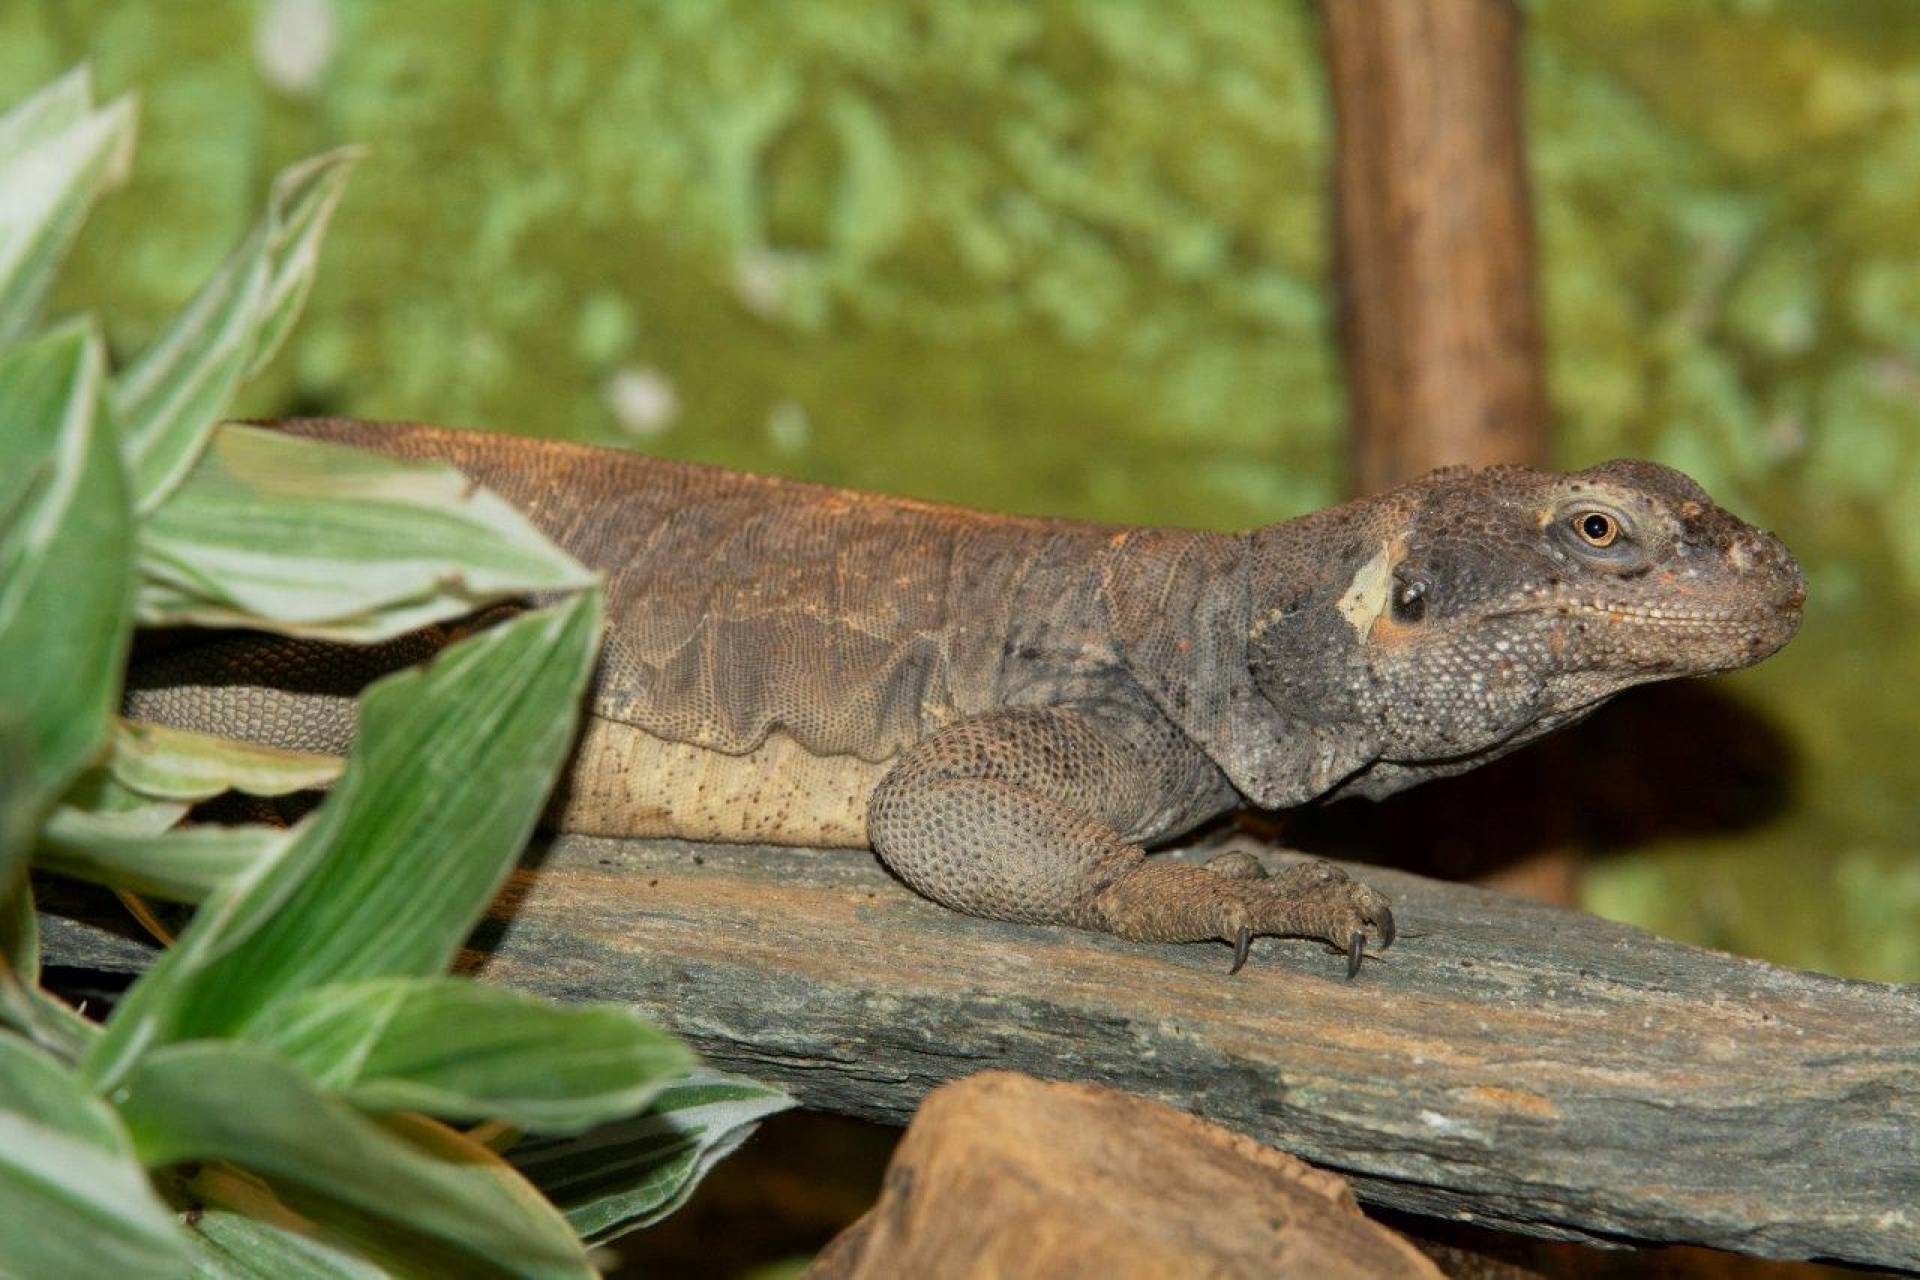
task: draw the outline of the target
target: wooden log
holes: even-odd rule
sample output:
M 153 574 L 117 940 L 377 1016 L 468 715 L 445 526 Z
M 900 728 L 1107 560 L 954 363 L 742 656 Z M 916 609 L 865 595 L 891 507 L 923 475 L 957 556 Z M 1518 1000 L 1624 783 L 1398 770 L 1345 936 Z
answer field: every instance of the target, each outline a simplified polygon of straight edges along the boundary
M 1523 100 L 1518 56 L 1521 20 L 1513 0 L 1321 0 L 1335 128 L 1336 275 L 1351 411 L 1356 490 L 1366 494 L 1446 464 L 1541 463 L 1547 458 L 1546 403 L 1533 272 L 1533 242 L 1523 139 Z
M 810 1107 L 904 1124 L 926 1092 L 988 1066 L 1114 1086 L 1176 1105 L 1349 1177 L 1365 1202 L 1558 1238 L 1702 1243 L 1755 1254 L 1920 1269 L 1920 989 L 1825 978 L 1670 942 L 1629 927 L 1475 888 L 1374 868 L 1352 868 L 1394 898 L 1402 939 L 1347 983 L 1341 959 L 1315 943 L 1262 939 L 1243 973 L 1229 978 L 1225 947 L 1140 945 L 1082 932 L 967 919 L 917 897 L 888 876 L 871 854 L 560 837 L 515 876 L 462 964 L 480 976 L 567 1000 L 622 1000 L 680 1033 L 716 1065 L 782 1083 Z M 142 964 L 145 948 L 57 918 L 47 923 L 48 963 L 115 969 Z
M 1185 1275 L 1269 1277 L 1273 1280 L 1442 1280 L 1442 1273 L 1411 1243 L 1362 1215 L 1347 1184 L 1334 1175 L 1170 1107 L 1105 1087 L 1045 1082 L 1012 1072 L 984 1072 L 934 1090 L 918 1110 L 890 1163 L 878 1203 L 832 1242 L 807 1271 L 808 1280 L 1084 1275 L 1120 1280 Z

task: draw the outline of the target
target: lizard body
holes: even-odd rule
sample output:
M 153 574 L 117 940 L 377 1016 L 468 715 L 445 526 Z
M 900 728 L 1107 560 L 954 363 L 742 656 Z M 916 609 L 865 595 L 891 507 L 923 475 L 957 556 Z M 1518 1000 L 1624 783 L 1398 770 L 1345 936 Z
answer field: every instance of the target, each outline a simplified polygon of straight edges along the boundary
M 1319 936 L 1357 957 L 1369 926 L 1392 940 L 1385 898 L 1321 863 L 1265 878 L 1245 859 L 1203 868 L 1145 858 L 1142 850 L 1243 803 L 1276 808 L 1343 794 L 1378 796 L 1477 765 L 1581 716 L 1633 683 L 1742 667 L 1779 648 L 1797 628 L 1804 586 L 1781 543 L 1721 510 L 1687 477 L 1650 463 L 1619 462 L 1568 476 L 1514 467 L 1442 470 L 1379 496 L 1237 534 L 996 515 L 581 446 L 435 428 L 318 420 L 281 424 L 288 432 L 449 463 L 519 507 L 546 534 L 607 579 L 608 635 L 579 752 L 548 819 L 559 830 L 874 848 L 909 885 L 953 908 L 1003 919 L 1076 925 L 1145 940 L 1229 940 L 1240 963 L 1255 933 Z M 339 751 L 351 733 L 351 692 L 377 671 L 415 657 L 429 636 L 371 652 L 244 638 L 184 651 L 135 674 L 131 712 L 203 730 Z

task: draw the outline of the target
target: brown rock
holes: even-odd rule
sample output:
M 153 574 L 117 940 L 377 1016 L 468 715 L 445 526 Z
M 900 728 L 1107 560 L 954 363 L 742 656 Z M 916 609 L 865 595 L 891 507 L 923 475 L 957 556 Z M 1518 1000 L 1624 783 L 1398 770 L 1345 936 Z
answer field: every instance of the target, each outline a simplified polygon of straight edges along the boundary
M 1167 1105 L 1104 1087 L 1055 1083 L 995 1070 L 944 1086 L 926 1097 L 892 1160 L 880 1201 L 824 1251 L 807 1274 L 815 1280 L 912 1277 L 1311 1277 L 1438 1277 L 1441 1273 L 1405 1240 L 1362 1215 L 1345 1180 Z

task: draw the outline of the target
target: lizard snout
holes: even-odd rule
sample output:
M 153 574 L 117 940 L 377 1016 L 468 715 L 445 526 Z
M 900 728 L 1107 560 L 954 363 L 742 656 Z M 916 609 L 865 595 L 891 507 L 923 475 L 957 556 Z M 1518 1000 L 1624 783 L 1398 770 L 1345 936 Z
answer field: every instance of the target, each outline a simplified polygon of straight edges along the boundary
M 1759 616 L 1750 618 L 1744 638 L 1741 665 L 1751 663 L 1779 649 L 1799 631 L 1806 597 L 1805 576 L 1795 557 L 1779 539 L 1768 533 L 1750 528 L 1741 530 L 1731 539 L 1724 554 L 1733 589 L 1748 598 L 1748 608 L 1756 610 Z
M 1732 540 L 1726 554 L 1728 562 L 1737 573 L 1748 580 L 1757 580 L 1767 585 L 1770 600 L 1779 610 L 1797 613 L 1804 607 L 1806 595 L 1805 577 L 1795 557 L 1777 537 L 1759 530 L 1746 530 Z

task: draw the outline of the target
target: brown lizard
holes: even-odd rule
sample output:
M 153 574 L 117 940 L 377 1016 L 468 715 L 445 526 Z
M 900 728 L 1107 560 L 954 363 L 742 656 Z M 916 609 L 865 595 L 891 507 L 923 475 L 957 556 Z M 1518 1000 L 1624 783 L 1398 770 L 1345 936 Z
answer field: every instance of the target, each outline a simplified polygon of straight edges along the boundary
M 1322 861 L 1268 875 L 1246 854 L 1194 866 L 1143 851 L 1239 805 L 1279 808 L 1337 796 L 1379 797 L 1476 766 L 1576 720 L 1635 683 L 1742 668 L 1779 649 L 1798 628 L 1805 584 L 1785 546 L 1721 509 L 1687 476 L 1650 462 L 1618 461 L 1566 476 L 1520 467 L 1439 470 L 1384 494 L 1235 534 L 1011 517 L 567 444 L 426 427 L 317 420 L 280 424 L 296 434 L 452 464 L 519 507 L 549 536 L 607 579 L 608 634 L 579 751 L 548 818 L 561 831 L 873 849 L 915 890 L 956 910 L 1004 920 L 1076 926 L 1145 941 L 1225 940 L 1239 969 L 1254 935 L 1308 936 L 1332 943 L 1356 972 L 1371 927 L 1388 946 L 1395 929 L 1387 898 Z M 238 637 L 171 654 L 135 673 L 128 706 L 136 716 L 292 746 L 341 751 L 352 734 L 352 693 L 372 675 L 431 649 L 432 636 L 369 651 Z

